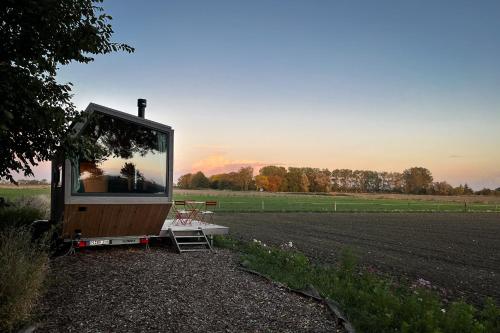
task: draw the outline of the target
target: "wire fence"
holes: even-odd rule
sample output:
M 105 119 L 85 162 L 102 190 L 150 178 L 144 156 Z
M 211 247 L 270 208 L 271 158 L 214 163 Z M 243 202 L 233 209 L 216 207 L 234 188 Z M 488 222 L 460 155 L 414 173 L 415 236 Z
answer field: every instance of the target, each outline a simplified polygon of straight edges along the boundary
M 237 196 L 229 197 L 203 196 L 199 196 L 195 198 L 189 197 L 184 197 L 181 199 L 212 200 L 217 200 L 217 211 L 222 212 L 333 212 L 435 212 L 485 212 L 500 213 L 500 204 L 490 203 L 452 202 L 412 201 L 398 200 L 332 200 L 328 200 L 321 198 L 309 198 L 307 201 L 302 198 L 284 197 L 247 197 Z

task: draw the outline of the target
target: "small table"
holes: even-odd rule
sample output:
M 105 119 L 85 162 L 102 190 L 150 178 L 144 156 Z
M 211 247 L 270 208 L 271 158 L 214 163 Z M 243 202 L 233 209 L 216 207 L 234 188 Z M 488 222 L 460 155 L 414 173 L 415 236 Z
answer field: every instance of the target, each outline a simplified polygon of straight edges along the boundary
M 199 216 L 202 210 L 204 209 L 205 203 L 204 201 L 194 201 L 186 200 L 186 210 L 190 212 L 188 216 L 189 223 L 190 225 L 191 221 L 196 220 L 200 221 Z

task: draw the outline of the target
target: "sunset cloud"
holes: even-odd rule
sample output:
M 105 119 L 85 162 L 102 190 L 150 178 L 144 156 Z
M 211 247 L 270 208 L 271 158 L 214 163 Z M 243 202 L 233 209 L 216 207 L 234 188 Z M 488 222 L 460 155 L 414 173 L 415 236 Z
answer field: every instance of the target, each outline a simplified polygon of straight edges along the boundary
M 254 174 L 258 173 L 258 170 L 264 166 L 269 165 L 281 165 L 281 163 L 274 163 L 261 161 L 251 160 L 235 160 L 229 159 L 225 154 L 222 153 L 218 154 L 213 154 L 206 157 L 193 163 L 191 168 L 191 172 L 201 171 L 207 175 L 211 175 L 236 171 L 243 167 L 251 166 L 254 170 Z

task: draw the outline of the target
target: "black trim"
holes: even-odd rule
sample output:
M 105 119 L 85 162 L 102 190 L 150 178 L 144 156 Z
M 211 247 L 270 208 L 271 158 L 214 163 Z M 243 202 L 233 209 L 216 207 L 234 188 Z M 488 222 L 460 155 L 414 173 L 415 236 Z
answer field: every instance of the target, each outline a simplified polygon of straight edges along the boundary
M 173 187 L 173 182 L 170 177 L 171 172 L 171 168 L 173 168 L 173 160 L 170 166 L 171 156 L 169 155 L 174 153 L 169 151 L 173 148 L 173 129 L 169 126 L 113 109 L 94 103 L 90 103 L 84 112 L 88 113 L 87 120 L 90 118 L 94 112 L 117 118 L 135 125 L 143 126 L 166 135 L 167 143 L 166 175 L 165 180 L 166 180 L 165 191 L 161 193 L 137 193 L 89 192 L 83 193 L 73 192 L 73 168 L 70 169 L 70 175 L 71 189 L 70 196 L 79 197 L 168 197 Z M 77 131 L 76 135 L 80 135 L 88 125 L 88 120 Z M 71 165 L 74 162 L 70 161 Z

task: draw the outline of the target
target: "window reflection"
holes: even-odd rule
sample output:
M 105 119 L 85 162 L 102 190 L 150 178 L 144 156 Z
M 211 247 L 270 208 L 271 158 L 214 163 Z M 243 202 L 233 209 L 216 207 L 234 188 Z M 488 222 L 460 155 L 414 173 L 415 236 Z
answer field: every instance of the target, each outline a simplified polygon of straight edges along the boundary
M 82 133 L 93 141 L 101 151 L 100 158 L 94 161 L 80 160 L 73 173 L 73 193 L 132 193 L 164 194 L 167 189 L 166 183 L 167 175 L 167 135 L 140 125 L 106 115 L 95 113 Z

